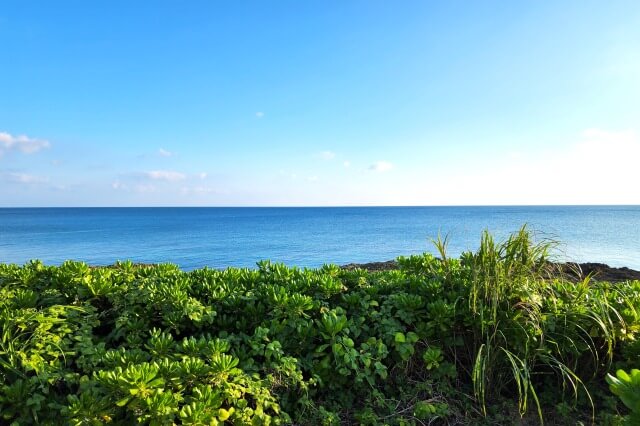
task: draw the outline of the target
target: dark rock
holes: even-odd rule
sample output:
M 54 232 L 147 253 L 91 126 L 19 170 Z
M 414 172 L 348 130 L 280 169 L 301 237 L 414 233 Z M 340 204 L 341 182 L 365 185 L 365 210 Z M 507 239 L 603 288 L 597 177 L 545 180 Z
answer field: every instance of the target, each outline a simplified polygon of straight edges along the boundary
M 597 281 L 618 282 L 630 280 L 640 280 L 640 271 L 633 270 L 626 267 L 616 268 L 600 263 L 577 263 L 569 262 L 556 264 L 562 273 L 566 274 L 568 278 L 582 279 L 590 275 L 590 279 Z
M 398 269 L 398 264 L 394 259 L 389 261 L 380 262 L 362 263 L 364 264 L 351 263 L 340 267 L 347 270 L 359 269 L 363 269 L 372 272 L 393 270 Z

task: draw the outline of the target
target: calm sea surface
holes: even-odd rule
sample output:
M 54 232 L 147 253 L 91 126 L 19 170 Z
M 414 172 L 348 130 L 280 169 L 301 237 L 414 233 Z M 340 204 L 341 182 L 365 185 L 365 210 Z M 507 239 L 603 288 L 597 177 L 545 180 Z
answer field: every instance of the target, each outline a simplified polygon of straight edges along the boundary
M 560 260 L 601 262 L 640 270 L 640 206 L 611 206 L 583 207 L 550 206 L 546 207 L 402 207 L 342 208 L 20 208 L 0 209 L 0 262 L 21 264 L 31 259 L 40 259 L 48 264 L 59 264 L 67 259 L 81 260 L 90 264 L 103 265 L 126 259 L 148 263 L 172 262 L 187 270 L 202 267 L 254 266 L 256 261 L 267 259 L 293 265 L 315 267 L 327 263 L 340 264 L 389 260 L 401 255 L 435 251 L 431 239 L 440 233 L 450 235 L 449 254 L 457 256 L 464 250 L 476 250 L 482 230 L 487 229 L 502 238 L 526 223 L 541 237 L 551 237 L 562 242 L 558 255 Z

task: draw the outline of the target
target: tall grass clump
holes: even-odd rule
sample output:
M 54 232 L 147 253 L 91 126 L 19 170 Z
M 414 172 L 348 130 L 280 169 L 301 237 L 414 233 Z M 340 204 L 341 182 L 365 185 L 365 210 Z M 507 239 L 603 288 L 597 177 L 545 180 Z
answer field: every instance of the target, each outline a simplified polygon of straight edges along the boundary
M 542 423 L 543 409 L 539 395 L 539 387 L 557 386 L 569 392 L 575 402 L 581 392 L 593 408 L 592 398 L 584 382 L 584 377 L 596 375 L 605 362 L 611 359 L 616 333 L 613 317 L 620 322 L 621 318 L 605 297 L 595 297 L 604 291 L 587 278 L 579 282 L 571 282 L 558 276 L 552 279 L 548 275 L 551 251 L 556 243 L 552 241 L 535 242 L 530 230 L 524 226 L 502 242 L 496 242 L 488 232 L 483 233 L 479 249 L 474 253 L 463 253 L 462 262 L 469 272 L 469 312 L 476 318 L 472 345 L 475 353 L 472 370 L 472 379 L 474 392 L 485 414 L 487 402 L 508 390 L 517 392 L 519 410 L 522 416 L 527 412 L 532 400 Z

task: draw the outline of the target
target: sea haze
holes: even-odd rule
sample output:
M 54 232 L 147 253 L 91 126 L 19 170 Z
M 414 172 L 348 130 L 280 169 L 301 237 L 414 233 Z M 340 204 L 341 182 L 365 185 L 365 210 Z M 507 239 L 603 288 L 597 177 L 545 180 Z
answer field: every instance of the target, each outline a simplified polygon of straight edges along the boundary
M 541 238 L 552 238 L 561 242 L 557 255 L 558 260 L 599 262 L 640 270 L 640 206 L 502 206 L 498 207 L 357 207 L 313 208 L 0 208 L 0 262 L 21 264 L 32 259 L 39 259 L 48 264 L 59 264 L 68 259 L 79 260 L 95 265 L 111 264 L 117 260 L 130 259 L 135 262 L 152 263 L 172 262 L 187 270 L 203 267 L 222 268 L 232 266 L 253 267 L 258 260 L 265 259 L 305 267 L 316 267 L 326 263 L 340 264 L 389 260 L 401 255 L 435 251 L 430 239 L 449 234 L 449 254 L 456 257 L 463 251 L 477 249 L 482 230 L 489 229 L 499 240 L 526 223 Z

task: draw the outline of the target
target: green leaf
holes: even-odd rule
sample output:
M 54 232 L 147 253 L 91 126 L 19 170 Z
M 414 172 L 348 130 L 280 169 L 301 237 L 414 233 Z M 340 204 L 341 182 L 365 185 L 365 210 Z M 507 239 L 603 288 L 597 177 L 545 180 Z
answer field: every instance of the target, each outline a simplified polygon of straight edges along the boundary
M 126 397 L 117 401 L 116 404 L 117 406 L 122 407 L 126 405 L 131 399 L 130 397 Z

